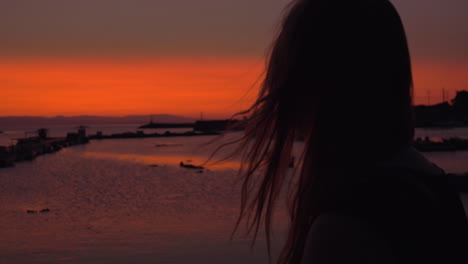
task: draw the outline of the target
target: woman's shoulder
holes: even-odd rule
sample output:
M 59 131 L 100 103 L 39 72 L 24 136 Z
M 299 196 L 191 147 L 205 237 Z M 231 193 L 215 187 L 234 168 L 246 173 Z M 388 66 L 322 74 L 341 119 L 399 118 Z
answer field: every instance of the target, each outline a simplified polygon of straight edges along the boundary
M 418 262 L 433 263 L 462 254 L 461 245 L 466 245 L 466 239 L 457 233 L 467 234 L 467 222 L 457 194 L 448 186 L 447 179 L 444 171 L 412 149 L 408 149 L 392 160 L 384 163 L 363 173 L 364 177 L 356 177 L 358 181 L 350 183 L 347 192 L 331 210 L 322 210 L 311 227 L 310 240 L 316 243 L 319 238 L 328 236 L 323 232 L 331 232 L 331 236 L 356 237 L 356 243 L 361 243 L 369 247 L 376 246 L 378 250 L 388 247 L 399 263 L 411 263 Z M 314 238 L 314 234 L 319 234 Z
M 339 212 L 325 213 L 318 216 L 314 221 L 309 232 L 302 263 L 331 263 L 382 263 L 387 264 L 396 263 L 390 247 L 387 242 L 365 219 L 357 217 L 347 213 Z

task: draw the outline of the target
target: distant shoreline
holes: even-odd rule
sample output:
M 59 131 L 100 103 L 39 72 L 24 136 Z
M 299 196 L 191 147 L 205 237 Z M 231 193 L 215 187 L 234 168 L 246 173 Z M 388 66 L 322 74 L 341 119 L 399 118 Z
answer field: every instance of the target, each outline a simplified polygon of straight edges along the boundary
M 155 114 L 151 115 L 132 115 L 119 117 L 105 116 L 72 116 L 68 117 L 62 116 L 49 117 L 31 116 L 0 116 L 0 130 L 5 130 L 4 127 L 37 127 L 60 126 L 64 126 L 68 125 L 73 126 L 88 125 L 86 126 L 95 125 L 106 125 L 111 124 L 115 125 L 128 124 L 142 124 L 147 123 L 152 119 L 158 122 L 169 123 L 193 123 L 197 119 L 188 117 L 165 114 Z

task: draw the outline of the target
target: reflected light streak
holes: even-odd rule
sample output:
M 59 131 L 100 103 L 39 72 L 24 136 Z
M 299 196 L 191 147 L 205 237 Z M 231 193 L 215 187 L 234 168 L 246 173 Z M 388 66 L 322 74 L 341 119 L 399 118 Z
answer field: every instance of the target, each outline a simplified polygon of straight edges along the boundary
M 107 159 L 139 163 L 147 165 L 157 165 L 162 167 L 167 165 L 170 166 L 179 166 L 180 161 L 186 164 L 192 164 L 198 166 L 204 163 L 208 159 L 204 156 L 195 156 L 179 155 L 181 156 L 173 155 L 174 156 L 168 155 L 161 156 L 151 155 L 127 154 L 105 152 L 87 152 L 83 154 L 87 157 L 90 157 L 100 159 Z M 241 166 L 239 161 L 227 160 L 222 162 L 216 163 L 211 163 L 205 169 L 214 170 L 232 169 L 236 170 Z

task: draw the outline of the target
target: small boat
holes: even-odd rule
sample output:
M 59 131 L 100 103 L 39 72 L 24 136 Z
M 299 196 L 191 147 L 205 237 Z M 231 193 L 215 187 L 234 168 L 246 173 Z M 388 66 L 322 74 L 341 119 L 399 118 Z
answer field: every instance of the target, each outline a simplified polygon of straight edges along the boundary
M 179 165 L 180 165 L 180 167 L 191 169 L 203 170 L 205 168 L 201 166 L 196 166 L 189 164 L 185 164 L 181 161 Z

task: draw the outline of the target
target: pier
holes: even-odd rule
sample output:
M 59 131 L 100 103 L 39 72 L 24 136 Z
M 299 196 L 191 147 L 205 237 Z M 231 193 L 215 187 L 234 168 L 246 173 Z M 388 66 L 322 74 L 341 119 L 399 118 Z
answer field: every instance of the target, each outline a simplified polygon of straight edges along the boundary
M 32 137 L 18 138 L 16 144 L 8 147 L 0 146 L 0 168 L 11 167 L 15 165 L 15 163 L 25 161 L 32 160 L 41 155 L 57 152 L 63 148 L 76 145 L 86 144 L 91 140 L 122 139 L 145 138 L 172 137 L 180 137 L 209 136 L 218 135 L 221 133 L 215 132 L 203 132 L 191 131 L 180 133 L 175 133 L 168 131 L 161 133 L 144 133 L 144 131 L 128 132 L 105 135 L 101 132 L 97 132 L 96 134 L 86 135 L 86 126 L 79 126 L 77 132 L 68 133 L 65 137 L 52 138 L 48 136 L 48 130 L 44 128 L 35 131 L 36 135 Z

